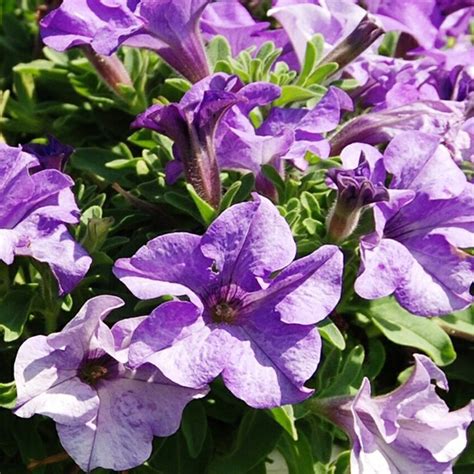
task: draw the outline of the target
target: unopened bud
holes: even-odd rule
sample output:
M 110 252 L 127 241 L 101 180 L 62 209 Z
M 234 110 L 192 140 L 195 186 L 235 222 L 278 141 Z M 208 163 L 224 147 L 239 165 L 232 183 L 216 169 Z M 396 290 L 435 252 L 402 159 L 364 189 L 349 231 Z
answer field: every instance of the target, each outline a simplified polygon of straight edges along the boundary
M 336 202 L 329 214 L 327 221 L 327 229 L 329 238 L 336 242 L 343 241 L 351 235 L 357 226 L 363 209 L 370 204 L 382 201 L 388 201 L 389 197 L 387 189 L 382 184 L 374 184 L 370 179 L 370 171 L 368 163 L 364 155 L 362 154 L 358 167 L 352 170 L 334 169 L 329 170 L 328 177 L 337 187 L 338 191 Z

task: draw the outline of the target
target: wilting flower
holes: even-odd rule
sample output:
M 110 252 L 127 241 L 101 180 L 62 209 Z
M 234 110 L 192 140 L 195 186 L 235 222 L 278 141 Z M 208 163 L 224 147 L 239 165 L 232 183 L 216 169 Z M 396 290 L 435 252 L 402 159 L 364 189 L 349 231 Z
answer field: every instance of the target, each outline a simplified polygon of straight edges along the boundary
M 304 155 L 309 151 L 327 159 L 329 153 L 329 145 L 323 134 L 334 129 L 339 125 L 343 110 L 352 110 L 352 101 L 343 91 L 332 86 L 313 109 L 302 109 L 273 107 L 259 128 L 255 129 L 247 115 L 255 105 L 266 105 L 278 98 L 281 92 L 279 87 L 270 84 L 256 83 L 253 87 L 253 92 L 247 101 L 232 108 L 224 119 L 216 137 L 216 145 L 219 164 L 224 169 L 249 170 L 256 176 L 256 188 L 260 192 L 271 197 L 274 186 L 267 180 L 262 171 L 262 165 L 271 165 L 283 176 L 286 161 L 305 171 L 308 165 Z
M 111 2 L 103 0 L 64 0 L 60 7 L 49 14 L 41 22 L 41 33 L 45 44 L 61 52 L 73 46 L 88 45 L 98 54 L 109 55 L 116 51 L 121 44 L 155 50 L 167 63 L 193 83 L 209 75 L 209 68 L 199 30 L 199 19 L 209 0 L 180 0 L 176 1 L 162 0 L 115 0 Z
M 55 169 L 59 171 L 63 171 L 66 163 L 70 156 L 74 152 L 74 148 L 69 145 L 64 144 L 60 142 L 53 136 L 49 135 L 47 144 L 43 144 L 31 143 L 24 145 L 21 147 L 23 151 L 36 157 L 40 163 L 38 169 L 32 167 L 31 171 L 36 171 L 39 169 Z
M 381 173 L 377 180 L 376 184 L 372 183 L 375 179 L 363 151 L 361 151 L 360 157 L 358 165 L 355 169 L 338 169 L 334 168 L 328 171 L 328 179 L 337 187 L 337 196 L 336 201 L 328 217 L 327 222 L 328 233 L 329 237 L 335 241 L 342 241 L 351 235 L 358 223 L 361 212 L 366 206 L 378 202 L 389 200 L 389 194 L 383 183 L 385 178 L 385 173 Z M 343 152 L 349 154 L 351 150 L 348 146 Z
M 240 101 L 246 101 L 242 82 L 235 76 L 229 76 L 225 74 L 215 74 L 197 83 L 186 93 L 178 104 L 172 104 L 165 106 L 158 104 L 151 107 L 137 117 L 132 126 L 152 129 L 169 137 L 174 141 L 173 152 L 175 160 L 168 165 L 167 172 L 168 182 L 173 182 L 183 170 L 188 182 L 193 185 L 197 193 L 213 206 L 218 207 L 220 201 L 221 189 L 219 170 L 214 142 L 216 129 L 222 117 L 229 108 Z M 252 90 L 255 84 L 247 87 Z
M 118 259 L 113 272 L 138 298 L 147 299 L 169 294 L 188 297 L 190 302 L 173 301 L 159 307 L 135 331 L 130 348 L 130 364 L 150 362 L 159 368 L 168 378 L 184 386 L 199 387 L 221 374 L 226 385 L 234 395 L 254 407 L 269 407 L 302 401 L 313 392 L 303 385 L 317 368 L 321 348 L 319 335 L 313 324 L 325 318 L 338 302 L 341 290 L 342 254 L 336 246 L 324 246 L 308 256 L 291 263 L 295 255 L 295 246 L 289 226 L 268 199 L 257 197 L 255 201 L 234 205 L 215 220 L 202 237 L 185 233 L 163 235 L 151 241 L 130 258 Z
M 415 354 L 415 367 L 410 377 L 401 387 L 383 396 L 371 397 L 371 388 L 369 380 L 365 378 L 360 389 L 355 397 L 337 397 L 313 401 L 315 412 L 322 414 L 345 430 L 352 440 L 351 465 L 351 473 L 418 473 L 425 472 L 442 474 L 452 472 L 452 466 L 456 458 L 466 446 L 466 431 L 473 418 L 473 404 L 452 412 L 436 392 L 435 387 L 448 391 L 448 385 L 445 375 L 430 359 L 423 355 Z
M 18 352 L 14 368 L 18 397 L 14 413 L 22 417 L 30 417 L 36 414 L 46 415 L 55 421 L 61 443 L 71 457 L 87 473 L 98 466 L 118 471 L 132 468 L 143 463 L 151 453 L 153 436 L 169 436 L 179 428 L 182 411 L 191 399 L 203 397 L 207 392 L 206 388 L 192 389 L 177 386 L 167 379 L 155 368 L 148 364 L 132 370 L 125 366 L 131 334 L 143 318 L 125 319 L 109 329 L 102 321 L 112 310 L 123 305 L 123 301 L 116 297 L 104 295 L 90 299 L 61 332 L 43 336 L 34 336 L 23 343 Z
M 474 277 L 474 258 L 461 250 L 474 245 L 474 185 L 467 183 L 464 174 L 450 158 L 448 152 L 437 137 L 419 132 L 406 132 L 393 139 L 382 156 L 376 149 L 372 149 L 374 167 L 382 165 L 392 176 L 389 188 L 389 201 L 374 204 L 375 231 L 363 237 L 360 244 L 361 252 L 361 269 L 355 284 L 355 291 L 365 299 L 377 299 L 393 293 L 400 304 L 414 314 L 430 316 L 444 314 L 467 307 L 473 302 L 469 290 Z M 352 152 L 358 157 L 357 151 L 357 146 L 353 145 Z M 363 150 L 367 153 L 367 144 Z
M 17 148 L 0 144 L 0 259 L 7 264 L 13 263 L 15 255 L 30 256 L 49 265 L 59 284 L 60 293 L 70 292 L 86 274 L 91 263 L 91 259 L 84 250 L 71 236 L 66 225 L 78 223 L 79 211 L 70 188 L 74 184 L 71 178 L 55 169 L 41 169 L 44 165 L 36 157 Z M 35 168 L 41 171 L 32 172 Z

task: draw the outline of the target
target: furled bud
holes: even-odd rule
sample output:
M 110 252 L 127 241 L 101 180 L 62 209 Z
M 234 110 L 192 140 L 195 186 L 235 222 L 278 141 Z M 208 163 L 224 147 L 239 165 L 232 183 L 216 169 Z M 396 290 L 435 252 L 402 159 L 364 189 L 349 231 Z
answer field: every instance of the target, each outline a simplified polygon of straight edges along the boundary
M 32 170 L 37 171 L 44 169 L 55 169 L 59 171 L 63 171 L 66 162 L 75 149 L 72 146 L 63 144 L 52 135 L 48 135 L 48 143 L 44 144 L 30 143 L 22 146 L 22 150 L 35 156 L 41 164 Z
M 337 63 L 339 67 L 338 70 L 342 69 L 355 59 L 368 48 L 384 33 L 383 29 L 379 27 L 373 19 L 366 15 L 352 32 L 331 50 L 321 61 L 320 65 L 331 63 Z
M 327 221 L 328 234 L 331 240 L 338 242 L 344 240 L 351 235 L 358 223 L 361 212 L 367 205 L 377 202 L 389 200 L 389 195 L 387 190 L 382 184 L 374 184 L 370 179 L 370 170 L 369 165 L 363 153 L 362 152 L 358 167 L 352 170 L 336 169 L 331 169 L 328 173 L 328 178 L 336 185 L 338 192 L 336 202 L 329 215 Z

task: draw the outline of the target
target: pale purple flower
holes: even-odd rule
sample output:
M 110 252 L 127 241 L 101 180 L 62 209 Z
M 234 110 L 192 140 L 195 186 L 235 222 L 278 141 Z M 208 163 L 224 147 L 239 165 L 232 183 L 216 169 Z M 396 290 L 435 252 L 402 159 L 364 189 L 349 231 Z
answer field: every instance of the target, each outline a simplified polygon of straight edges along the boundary
M 186 404 L 193 399 L 203 397 L 207 392 L 206 388 L 193 389 L 181 387 L 168 380 L 155 368 L 148 363 L 133 370 L 126 367 L 128 348 L 132 332 L 144 318 L 127 319 L 119 322 L 110 330 L 102 321 L 112 310 L 123 305 L 123 300 L 113 296 L 104 295 L 90 299 L 61 332 L 45 336 L 41 335 L 32 337 L 23 343 L 18 352 L 14 369 L 18 397 L 14 411 L 16 415 L 27 418 L 37 414 L 47 416 L 55 420 L 61 444 L 73 459 L 86 473 L 97 467 L 119 471 L 129 469 L 142 464 L 151 454 L 153 436 L 169 436 L 178 429 L 182 412 Z
M 204 47 L 199 30 L 199 22 L 201 15 L 209 0 L 81 0 L 64 0 L 60 7 L 53 11 L 41 21 L 41 32 L 43 40 L 47 46 L 60 51 L 79 45 L 90 45 L 95 52 L 105 55 L 111 55 L 121 44 L 155 50 L 167 63 L 192 82 L 196 82 L 210 74 Z
M 450 158 L 447 150 L 439 141 L 438 137 L 418 132 L 406 132 L 393 139 L 382 156 L 376 149 L 372 149 L 371 169 L 382 165 L 392 176 L 389 189 L 389 202 L 377 202 L 374 206 L 375 231 L 363 237 L 360 244 L 361 254 L 361 269 L 355 283 L 355 291 L 365 299 L 375 299 L 394 294 L 399 303 L 413 314 L 428 316 L 444 314 L 468 307 L 474 301 L 468 290 L 474 278 L 474 258 L 461 250 L 474 245 L 474 185 L 466 182 L 464 174 Z M 360 155 L 361 149 L 367 154 L 369 146 L 353 144 L 350 155 L 346 149 L 343 158 L 346 168 L 355 168 L 354 160 Z M 374 184 L 380 181 L 372 176 Z
M 374 145 L 387 143 L 393 138 L 407 131 L 414 130 L 421 131 L 438 136 L 449 151 L 452 158 L 456 161 L 473 161 L 474 137 L 472 130 L 472 116 L 474 95 L 461 102 L 437 100 L 429 100 L 419 101 L 391 109 L 378 112 L 370 112 L 356 117 L 349 121 L 329 138 L 332 156 L 340 153 L 342 149 L 350 143 L 361 142 Z
M 219 169 L 214 142 L 217 127 L 223 116 L 234 104 L 247 100 L 245 91 L 252 90 L 258 85 L 254 84 L 245 87 L 237 77 L 219 73 L 208 77 L 194 85 L 183 97 L 179 103 L 165 106 L 158 104 L 151 107 L 137 117 L 132 126 L 152 129 L 169 137 L 174 141 L 173 152 L 175 160 L 169 163 L 166 170 L 168 183 L 173 183 L 183 171 L 188 182 L 193 185 L 197 193 L 214 207 L 218 207 L 221 195 L 221 187 L 219 173 Z
M 151 241 L 130 258 L 118 259 L 113 272 L 138 298 L 149 299 L 168 294 L 187 297 L 191 302 L 173 301 L 160 306 L 135 331 L 130 348 L 130 364 L 150 362 L 159 368 L 166 377 L 184 386 L 199 387 L 220 375 L 231 392 L 251 406 L 261 408 L 303 401 L 313 392 L 303 385 L 317 368 L 321 346 L 319 335 L 313 324 L 325 318 L 337 304 L 341 293 L 342 253 L 334 246 L 323 246 L 313 253 L 292 263 L 295 256 L 295 245 L 288 225 L 269 200 L 257 196 L 254 201 L 232 206 L 214 221 L 203 236 L 181 233 L 163 235 Z
M 218 131 L 216 139 L 217 154 L 220 166 L 224 169 L 249 170 L 256 176 L 256 187 L 259 192 L 271 196 L 274 190 L 272 184 L 267 180 L 262 171 L 262 165 L 271 165 L 283 176 L 286 162 L 290 162 L 301 170 L 305 170 L 308 165 L 304 155 L 309 151 L 323 158 L 327 158 L 329 154 L 329 145 L 323 134 L 338 127 L 343 111 L 352 109 L 352 101 L 343 91 L 332 86 L 313 109 L 302 109 L 273 107 L 260 127 L 255 129 L 248 116 L 248 112 L 257 105 L 266 105 L 280 96 L 280 88 L 271 84 L 260 84 L 256 83 L 246 87 L 252 87 L 253 93 L 247 102 L 233 107 L 223 121 Z
M 447 379 L 441 370 L 425 355 L 415 354 L 415 366 L 409 379 L 393 392 L 372 398 L 370 382 L 366 377 L 355 397 L 337 397 L 319 400 L 315 400 L 315 411 L 319 412 L 343 428 L 352 440 L 351 464 L 351 474 L 421 473 L 444 474 L 451 473 L 454 462 L 466 445 L 466 431 L 473 418 L 474 407 L 473 403 L 455 411 L 449 411 L 449 408 L 436 392 L 437 387 L 448 391 Z
M 365 3 L 369 12 L 375 15 L 382 24 L 386 31 L 397 31 L 406 33 L 415 38 L 419 45 L 426 49 L 430 49 L 437 46 L 437 42 L 440 38 L 440 29 L 447 16 L 457 11 L 474 5 L 472 0 L 451 1 L 427 0 L 367 0 Z
M 70 188 L 75 184 L 70 177 L 55 169 L 41 169 L 41 163 L 36 157 L 17 148 L 0 144 L 0 260 L 10 265 L 16 255 L 29 256 L 41 262 L 47 263 L 58 281 L 60 294 L 70 292 L 86 274 L 91 264 L 91 259 L 84 250 L 71 236 L 66 225 L 78 223 L 79 211 Z M 32 172 L 33 168 L 41 171 Z
M 205 39 L 211 39 L 217 35 L 222 35 L 227 39 L 230 45 L 233 56 L 237 55 L 242 51 L 251 47 L 259 47 L 264 43 L 271 40 L 277 47 L 286 48 L 287 39 L 286 35 L 282 29 L 270 30 L 270 22 L 255 21 L 246 8 L 237 0 L 227 0 L 209 4 L 204 11 L 200 24 L 201 30 Z
M 354 31 L 366 14 L 365 10 L 350 0 L 332 0 L 328 2 L 316 2 L 288 1 L 276 2 L 276 6 L 268 11 L 268 15 L 273 16 L 282 26 L 286 32 L 292 44 L 301 66 L 304 62 L 307 42 L 312 39 L 314 35 L 318 33 L 323 35 L 325 42 L 325 53 L 329 52 L 334 46 Z

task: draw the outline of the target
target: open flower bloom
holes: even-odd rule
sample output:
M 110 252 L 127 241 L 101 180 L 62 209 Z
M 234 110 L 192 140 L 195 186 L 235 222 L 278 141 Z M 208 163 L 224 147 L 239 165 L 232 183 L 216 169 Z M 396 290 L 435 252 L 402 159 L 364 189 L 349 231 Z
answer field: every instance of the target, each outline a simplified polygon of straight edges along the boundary
M 66 225 L 78 223 L 79 211 L 70 188 L 74 183 L 70 177 L 55 169 L 41 169 L 41 162 L 36 157 L 17 148 L 0 144 L 0 260 L 10 265 L 16 255 L 30 256 L 39 261 L 47 263 L 58 281 L 60 293 L 68 293 L 75 287 L 88 271 L 92 260 L 84 250 L 71 236 Z M 36 172 L 31 171 L 40 169 Z
M 351 148 L 351 165 L 347 160 L 345 168 L 355 168 L 354 158 L 358 159 L 361 150 L 367 154 L 370 148 L 373 169 L 382 165 L 392 176 L 389 188 L 389 201 L 374 204 L 375 231 L 363 237 L 360 244 L 361 254 L 361 268 L 355 284 L 355 291 L 365 299 L 377 299 L 393 293 L 401 305 L 414 314 L 429 316 L 444 314 L 468 307 L 473 302 L 469 290 L 474 277 L 474 258 L 460 249 L 474 246 L 474 185 L 466 182 L 464 174 L 450 158 L 447 150 L 439 141 L 437 137 L 419 132 L 407 132 L 392 139 L 383 156 L 377 150 L 366 145 L 354 144 Z M 371 179 L 375 186 L 381 181 L 372 174 Z
M 338 127 L 343 110 L 352 110 L 352 102 L 345 92 L 332 86 L 313 109 L 297 109 L 273 107 L 259 128 L 255 129 L 247 114 L 256 106 L 268 104 L 279 97 L 281 90 L 272 84 L 256 83 L 246 88 L 253 91 L 247 101 L 234 106 L 226 116 L 217 132 L 216 145 L 219 164 L 223 169 L 250 170 L 256 177 L 256 187 L 259 192 L 271 196 L 273 186 L 265 177 L 262 171 L 262 165 L 272 165 L 280 174 L 284 174 L 285 162 L 290 162 L 303 171 L 309 166 L 304 154 L 309 151 L 323 158 L 327 158 L 329 154 L 329 144 L 323 134 Z
M 226 0 L 209 4 L 204 11 L 200 24 L 203 35 L 206 39 L 210 39 L 217 35 L 222 35 L 228 40 L 233 56 L 237 55 L 242 51 L 251 47 L 259 47 L 264 43 L 268 41 L 273 41 L 277 47 L 282 47 L 286 46 L 287 39 L 286 35 L 282 29 L 270 30 L 270 22 L 255 21 L 244 5 L 238 0 Z
M 207 392 L 207 388 L 191 389 L 178 386 L 167 379 L 155 368 L 148 364 L 131 371 L 125 365 L 131 333 L 144 318 L 125 319 L 109 329 L 102 321 L 112 310 L 123 305 L 123 300 L 113 296 L 104 295 L 90 299 L 61 332 L 43 336 L 35 336 L 25 341 L 18 351 L 14 370 L 18 396 L 15 414 L 22 417 L 30 417 L 38 413 L 52 418 L 57 424 L 57 429 L 62 445 L 77 464 L 86 472 L 99 467 L 121 471 L 144 463 L 151 453 L 153 436 L 169 436 L 178 429 L 184 407 L 191 399 L 203 397 Z
M 201 15 L 209 0 L 77 0 L 64 0 L 59 8 L 53 11 L 41 21 L 41 32 L 43 40 L 47 46 L 60 51 L 79 45 L 90 45 L 95 52 L 105 55 L 111 55 L 121 44 L 155 50 L 168 64 L 192 82 L 196 82 L 210 73 L 202 40 L 199 31 L 199 22 Z
M 318 367 L 321 346 L 318 330 L 312 325 L 325 318 L 335 306 L 340 298 L 342 271 L 342 254 L 336 246 L 324 246 L 313 253 L 292 263 L 295 256 L 295 247 L 290 228 L 269 200 L 257 196 L 255 201 L 234 205 L 217 218 L 202 237 L 186 233 L 177 233 L 160 236 L 143 247 L 131 258 L 118 259 L 113 272 L 138 298 L 147 299 L 169 294 L 187 297 L 191 302 L 172 301 L 161 306 L 135 330 L 130 348 L 130 364 L 150 362 L 159 368 L 168 378 L 184 386 L 199 387 L 221 374 L 225 384 L 233 394 L 251 406 L 261 408 L 300 402 L 313 392 L 303 385 Z M 280 273 L 274 278 L 274 273 L 282 269 Z
M 344 429 L 350 436 L 353 446 L 351 454 L 351 474 L 423 473 L 444 474 L 452 472 L 452 466 L 456 458 L 466 446 L 466 431 L 473 418 L 474 404 L 452 412 L 436 392 L 435 387 L 448 391 L 448 386 L 445 374 L 425 355 L 415 354 L 415 367 L 409 379 L 396 390 L 383 396 L 371 397 L 371 388 L 369 380 L 365 378 L 360 389 L 355 397 L 337 397 L 315 401 L 316 410 Z
M 272 16 L 280 23 L 287 34 L 292 44 L 301 66 L 304 64 L 304 60 L 307 42 L 317 33 L 322 34 L 325 41 L 325 53 L 329 51 L 338 43 L 354 31 L 366 14 L 365 10 L 350 0 L 335 0 L 319 2 L 313 1 L 306 2 L 298 0 L 278 0 L 273 9 L 268 10 L 268 15 Z

